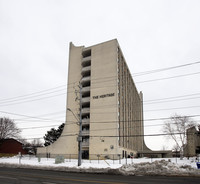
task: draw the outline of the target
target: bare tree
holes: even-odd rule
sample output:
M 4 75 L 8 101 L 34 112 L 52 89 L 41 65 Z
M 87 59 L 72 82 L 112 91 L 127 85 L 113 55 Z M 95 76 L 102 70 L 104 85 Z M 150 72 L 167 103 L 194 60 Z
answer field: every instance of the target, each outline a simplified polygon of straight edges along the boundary
M 180 148 L 177 144 L 173 145 L 172 150 L 172 151 L 176 152 L 180 152 Z
M 39 140 L 41 139 L 34 139 L 31 143 L 31 144 L 34 154 L 36 154 L 37 150 L 38 147 L 42 147 L 43 143 Z
M 180 151 L 181 157 L 183 154 L 183 149 L 186 142 L 186 130 L 191 127 L 196 126 L 196 124 L 192 119 L 187 116 L 183 116 L 175 114 L 174 116 L 170 117 L 170 120 L 165 122 L 162 130 L 163 132 L 164 133 L 168 135 L 168 138 L 172 138 L 170 139 L 174 140 L 176 149 L 178 149 Z
M 38 147 L 42 147 L 43 143 L 40 141 L 41 140 L 36 138 L 34 139 L 30 142 L 29 142 L 25 140 L 23 142 L 24 146 L 23 144 L 25 151 L 26 149 L 28 153 L 31 154 L 36 154 L 37 150 Z
M 39 147 L 43 146 L 43 144 L 39 138 L 35 138 L 34 140 L 33 138 L 33 142 L 32 140 L 31 145 L 38 147 Z
M 17 127 L 13 120 L 3 117 L 5 118 L 0 118 L 0 139 L 13 138 L 19 138 L 21 131 L 18 127 L 17 129 Z

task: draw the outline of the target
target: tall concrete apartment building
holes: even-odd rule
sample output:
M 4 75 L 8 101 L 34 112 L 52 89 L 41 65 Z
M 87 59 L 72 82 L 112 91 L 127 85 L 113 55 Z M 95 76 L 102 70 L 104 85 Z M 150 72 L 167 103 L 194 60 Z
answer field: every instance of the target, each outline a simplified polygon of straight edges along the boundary
M 77 47 L 70 43 L 69 59 L 68 78 L 67 103 L 66 112 L 66 123 L 61 137 L 51 145 L 44 148 L 38 148 L 38 154 L 65 155 L 65 157 L 77 158 L 78 152 L 78 139 L 80 124 L 81 119 L 82 130 L 82 134 L 81 138 L 82 142 L 82 157 L 85 158 L 96 159 L 98 155 L 105 157 L 110 157 L 111 154 L 116 158 L 128 155 L 136 155 L 145 151 L 150 151 L 146 146 L 144 142 L 143 117 L 143 101 L 142 92 L 138 92 L 135 85 L 118 42 L 116 39 L 109 41 L 88 47 L 81 46 Z

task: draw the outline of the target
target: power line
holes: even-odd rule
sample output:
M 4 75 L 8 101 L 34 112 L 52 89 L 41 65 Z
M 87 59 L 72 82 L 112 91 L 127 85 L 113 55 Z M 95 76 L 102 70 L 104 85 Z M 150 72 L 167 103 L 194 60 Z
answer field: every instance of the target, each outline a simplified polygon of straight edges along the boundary
M 35 99 L 32 99 L 20 102 L 7 104 L 4 103 L 8 103 L 7 102 L 3 102 L 4 104 L 0 103 L 2 104 L 0 105 L 1 107 L 5 106 L 16 105 L 24 103 L 31 102 L 35 101 L 42 100 L 50 98 L 59 96 L 64 95 L 66 95 L 66 93 L 61 93 L 63 94 L 59 94 L 45 97 Z M 170 97 L 161 99 L 156 99 L 148 100 L 144 102 L 144 105 L 147 104 L 146 102 L 151 101 L 158 101 L 167 99 L 176 98 L 184 97 L 188 96 L 199 95 L 200 93 L 196 93 L 196 94 L 185 95 L 181 96 Z M 102 88 L 110 87 L 111 85 L 107 86 L 97 88 L 93 88 L 93 89 L 97 89 Z M 25 100 L 23 99 L 15 99 L 17 100 L 13 100 L 16 101 Z M 184 100 L 186 99 L 180 99 L 176 101 Z M 154 102 L 153 102 L 151 103 L 147 103 L 150 104 L 156 103 Z M 196 97 L 192 99 L 199 98 L 200 97 Z M 70 93 L 74 93 L 74 91 L 72 92 L 67 92 Z M 163 102 L 157 102 L 158 103 L 165 103 Z M 54 92 L 50 92 L 50 93 L 54 93 L 55 91 Z M 37 95 L 37 96 L 41 96 L 42 95 Z M 8 101 L 11 102 L 13 101 Z M 31 96 L 30 98 L 32 98 Z M 193 98 L 189 98 L 191 99 Z M 33 97 L 34 98 L 35 96 Z
M 155 99 L 145 100 L 145 102 L 157 101 L 170 99 L 179 98 L 185 97 L 192 96 L 200 95 L 200 93 L 194 93 L 192 94 L 183 95 L 179 96 L 175 96 L 164 98 Z
M 75 82 L 70 83 L 67 85 L 63 85 L 57 86 L 53 88 L 49 88 L 45 90 L 43 90 L 36 92 L 31 93 L 18 96 L 4 99 L 0 99 L 1 103 L 3 101 L 13 100 L 17 98 L 23 98 L 29 96 L 36 95 L 34 94 L 42 93 L 57 89 L 59 88 L 68 86 L 74 84 L 79 83 L 79 81 L 77 81 Z M 154 73 L 167 70 L 172 69 L 188 66 L 196 64 L 199 64 L 200 62 L 198 61 L 199 62 L 188 63 L 183 65 L 179 65 L 171 67 L 163 68 L 154 70 L 144 71 L 146 72 L 141 72 L 133 74 L 134 78 L 135 77 L 134 75 L 138 76 L 139 75 L 146 75 L 152 73 Z M 117 78 L 117 76 L 113 76 L 109 77 L 107 77 L 95 79 L 94 77 L 93 81 L 96 80 L 102 80 L 102 79 L 114 77 L 116 80 Z M 188 74 L 182 75 L 182 76 L 193 75 L 194 75 L 198 73 L 190 73 L 192 74 Z M 139 83 L 143 83 L 148 81 L 139 81 Z M 171 78 L 179 77 L 181 76 L 179 76 L 174 76 Z M 152 81 L 160 80 L 162 79 L 155 79 Z M 170 79 L 168 78 L 165 78 L 162 80 L 166 79 Z M 51 92 L 49 93 L 53 93 L 55 92 Z M 64 90 L 63 88 L 62 90 Z
M 145 112 L 158 111 L 164 111 L 169 110 L 182 109 L 195 108 L 199 108 L 200 106 L 185 106 L 187 107 L 182 107 L 172 108 L 160 109 L 146 110 L 145 111 Z
M 66 93 L 61 93 L 63 94 L 59 94 L 51 96 L 44 97 L 36 99 L 23 101 L 22 102 L 14 103 L 7 104 L 1 105 L 0 106 L 1 107 L 13 105 L 23 104 L 24 103 L 38 101 L 51 98 L 53 97 L 57 97 L 62 95 L 66 95 Z
M 142 134 L 128 135 L 130 136 L 126 135 L 121 135 L 123 136 L 117 135 L 90 135 L 91 138 L 95 137 L 98 138 L 102 138 L 104 137 L 109 138 L 113 138 L 117 137 L 115 138 L 126 137 L 148 137 L 159 136 L 163 136 L 176 135 L 185 134 L 185 132 L 177 132 L 175 133 L 171 133 L 155 134 Z M 68 134 L 66 135 L 62 135 L 59 137 L 67 137 L 74 136 L 78 136 L 78 134 Z M 37 137 L 35 138 L 19 139 L 20 140 L 28 140 L 39 139 L 43 139 L 43 137 Z M 191 133 L 192 134 L 187 134 L 190 135 L 195 135 Z
M 168 70 L 179 68 L 188 66 L 198 64 L 200 64 L 200 61 L 196 62 L 194 62 L 181 65 L 174 66 L 165 68 L 158 69 L 146 71 L 144 72 L 140 72 L 132 74 L 130 74 L 134 77 L 136 77 L 142 75 L 147 75 L 149 74 L 158 72 Z M 117 79 L 119 77 L 115 75 L 113 76 L 105 77 L 97 78 L 93 78 L 92 80 L 93 82 L 96 81 L 104 79 L 108 79 L 111 78 L 110 80 L 112 80 L 112 78 Z M 70 83 L 69 84 L 69 85 L 77 83 L 79 83 L 79 81 L 74 82 Z
M 152 82 L 164 80 L 169 79 L 182 77 L 194 75 L 200 74 L 200 72 L 194 72 L 196 73 L 192 73 L 180 75 L 169 77 L 163 78 L 153 79 L 151 80 L 139 81 L 135 83 L 141 83 Z
M 53 124 L 55 125 L 42 126 L 32 127 L 27 127 L 29 128 L 26 127 L 20 128 L 21 130 L 32 129 L 36 129 L 47 128 L 51 127 L 60 126 L 60 123 L 59 125 L 55 124 L 57 125 Z
M 67 85 L 60 85 L 62 86 L 53 87 L 55 88 L 50 88 L 45 90 L 41 90 L 41 91 L 31 93 L 22 95 L 9 98 L 3 99 L 0 100 L 0 101 L 4 101 L 11 100 L 17 98 L 23 98 L 27 96 L 30 96 L 36 94 L 41 93 L 55 89 L 59 89 L 58 88 L 66 86 Z
M 198 64 L 200 64 L 200 61 L 197 62 L 189 63 L 181 65 L 179 65 L 171 67 L 163 68 L 152 70 L 142 72 L 134 73 L 133 75 L 134 77 L 144 75 L 146 75 L 159 72 L 173 69 L 184 67 L 193 65 Z
M 28 95 L 28 97 L 25 96 L 23 97 L 10 100 L 2 100 L 0 101 L 1 105 L 3 103 L 16 102 L 14 101 L 24 100 L 32 98 L 39 97 L 41 96 L 50 94 L 59 92 L 67 89 L 63 89 L 59 90 L 53 91 L 47 93 L 35 95 L 34 96 L 30 95 L 32 96 Z M 61 95 L 64 93 L 60 94 Z M 64 94 L 66 94 L 65 92 Z
M 3 111 L 0 111 L 2 113 L 14 115 L 20 116 L 28 118 L 41 120 L 46 121 L 54 121 L 61 122 L 61 120 L 50 119 L 48 118 L 43 118 L 32 116 L 20 114 Z M 161 109 L 157 109 L 145 110 L 144 112 L 160 111 L 172 110 L 176 109 L 180 109 L 195 108 L 199 108 L 200 106 L 188 106 L 184 107 L 180 107 L 172 108 Z M 103 114 L 107 113 L 111 114 L 109 113 L 118 113 L 116 112 L 104 112 Z M 102 114 L 101 112 L 95 113 L 95 112 L 92 114 Z
M 142 126 L 144 125 L 138 125 L 128 126 L 124 128 L 125 127 L 119 128 L 121 127 L 117 128 L 107 128 L 99 129 L 101 128 L 96 129 L 92 129 L 92 131 L 90 128 L 89 132 L 101 131 L 105 130 L 103 131 L 110 130 L 117 130 L 121 131 L 119 130 L 134 128 L 132 129 L 136 128 L 145 127 L 149 127 L 162 126 L 166 124 L 164 123 L 160 124 L 158 124 L 146 125 Z M 45 126 L 29 127 L 24 127 L 20 128 L 21 130 L 34 129 L 49 128 L 55 127 L 56 126 L 60 126 L 60 124 L 58 125 L 59 124 L 54 125 L 56 124 L 52 125 Z M 69 132 L 72 133 L 76 133 L 77 131 L 73 132 Z M 172 124 L 177 124 L 175 123 L 169 123 Z M 66 127 L 68 124 L 65 124 Z
M 27 115 L 20 114 L 3 111 L 0 111 L 2 113 L 13 115 L 21 116 L 24 117 L 36 119 L 50 121 L 55 121 L 53 122 L 58 121 L 60 120 L 49 119 L 36 117 Z
M 180 101 L 190 100 L 199 99 L 200 97 L 192 97 L 194 98 L 189 98 L 179 99 L 169 100 L 165 101 L 161 101 L 155 102 L 157 101 L 146 103 L 143 104 L 145 105 L 149 105 L 154 104 L 165 103 L 177 101 L 175 102 Z
M 43 94 L 33 96 L 29 96 L 32 94 L 25 95 L 25 98 L 24 96 L 20 96 L 11 98 L 9 98 L 10 100 L 6 99 L 3 99 L 1 100 L 3 104 L 4 105 L 0 105 L 0 106 L 4 106 L 17 105 L 23 103 L 31 102 L 41 100 L 50 98 L 59 96 L 64 95 L 66 95 L 66 93 L 59 94 L 51 96 L 44 97 L 36 99 L 30 100 L 26 100 L 28 98 L 34 98 L 40 96 L 42 96 L 48 94 L 54 93 L 62 90 L 55 90 L 57 91 L 54 91 Z M 137 82 L 138 83 L 143 83 L 157 81 L 169 79 L 174 78 L 187 76 L 192 75 L 200 74 L 200 72 L 195 72 L 197 73 L 192 73 L 188 74 L 180 75 L 170 77 L 155 79 L 143 81 Z M 12 103 L 14 101 L 19 101 L 21 100 L 25 100 L 27 101 L 24 101 L 16 103 Z M 6 103 L 10 103 L 11 104 L 4 104 Z M 17 98 L 22 98 L 20 99 L 15 99 Z M 48 90 L 43 90 L 43 91 L 47 91 Z M 103 87 L 104 89 L 106 86 Z M 104 81 L 103 81 L 104 83 L 106 82 Z M 103 88 L 101 87 L 99 87 L 99 88 Z M 42 91 L 40 92 L 39 93 L 43 92 Z M 111 86 L 110 84 L 109 87 Z M 72 93 L 74 92 L 73 90 Z M 34 94 L 36 93 L 31 93 Z M 53 89 L 55 89 L 54 87 Z M 95 89 L 94 87 L 93 89 Z M 63 90 L 65 89 L 61 89 Z M 70 93 L 69 91 L 68 93 Z M 10 99 L 14 99 L 12 100 Z M 28 96 L 30 97 L 27 97 Z
M 41 120 L 52 121 L 58 121 L 59 123 L 60 120 L 49 119 L 45 118 L 41 118 L 33 116 L 21 114 L 11 112 L 1 111 L 0 110 L 1 113 L 14 115 L 19 116 L 30 118 Z M 157 118 L 153 119 L 149 119 L 145 120 L 145 119 L 141 121 L 151 121 L 156 120 L 171 119 L 169 118 Z M 187 117 L 196 117 L 200 116 L 200 115 L 192 115 L 188 116 L 184 116 Z M 137 120 L 131 120 L 134 121 L 139 121 Z M 105 121 L 106 123 L 109 121 Z M 181 107 L 184 108 L 186 107 Z M 199 107 L 198 105 L 197 107 Z
M 136 122 L 141 122 L 142 120 L 139 120 L 135 119 L 137 120 L 123 121 L 108 121 L 90 122 L 90 124 L 109 124 L 124 123 L 129 122 L 129 123 L 133 122 L 138 123 Z M 34 129 L 45 128 L 57 126 L 61 125 L 59 124 L 52 124 L 54 125 L 43 126 L 27 127 L 23 127 L 19 129 Z M 153 121 L 164 120 L 168 120 L 172 118 L 159 118 L 157 119 L 147 119 L 143 121 L 147 121 L 145 122 L 149 121 Z M 66 122 L 65 126 L 69 126 L 73 124 L 73 125 L 77 124 L 77 122 L 69 121 L 71 122 L 67 121 L 67 124 Z M 159 126 L 164 125 L 162 124 L 152 124 L 148 125 L 144 125 L 143 127 Z M 135 125 L 133 126 L 135 127 L 142 127 L 142 126 L 137 124 Z M 101 130 L 103 129 L 99 129 L 97 130 Z M 105 130 L 107 130 L 106 128 Z
M 117 136 L 113 135 L 114 136 L 110 135 L 105 136 L 107 135 L 103 136 L 99 135 L 89 136 L 92 137 L 102 137 L 100 138 L 104 137 L 108 137 L 106 138 L 111 137 L 140 137 L 155 136 L 163 136 L 172 135 L 170 134 L 146 134 L 148 135 L 142 134 L 137 134 L 135 135 L 131 135 L 127 136 L 129 135 L 125 136 L 127 135 L 119 136 L 121 135 Z M 184 134 L 186 133 L 173 133 L 173 135 L 177 135 Z
M 40 115 L 37 115 L 37 117 L 41 118 L 39 117 L 52 116 L 52 115 L 62 114 L 65 113 L 66 111 L 56 111 L 56 112 L 51 112 L 52 113 L 40 114 Z M 23 118 L 23 119 L 15 119 L 15 121 L 30 121 L 30 118 Z M 33 121 L 31 117 L 31 121 Z M 35 115 L 34 117 L 36 117 Z M 35 121 L 35 120 L 34 120 Z
M 186 106 L 182 107 L 176 107 L 161 109 L 154 109 L 144 110 L 143 112 L 158 111 L 172 110 L 183 109 L 195 108 L 199 108 L 200 106 Z M 94 112 L 91 114 L 106 114 L 117 113 L 120 111 L 108 111 L 104 112 Z M 123 114 L 127 114 L 129 112 L 123 112 Z M 140 112 L 140 110 L 136 111 L 133 112 Z M 95 109 L 97 108 L 92 108 Z M 106 108 L 101 108 L 104 109 Z M 111 106 L 110 108 L 112 108 Z

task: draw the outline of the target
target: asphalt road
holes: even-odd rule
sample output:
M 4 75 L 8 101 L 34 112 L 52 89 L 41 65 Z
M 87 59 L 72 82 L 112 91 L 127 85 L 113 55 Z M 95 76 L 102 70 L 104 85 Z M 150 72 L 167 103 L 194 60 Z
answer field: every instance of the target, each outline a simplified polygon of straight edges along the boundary
M 200 178 L 190 177 L 171 177 L 151 176 L 123 176 L 119 175 L 97 174 L 74 173 L 61 172 L 57 171 L 49 171 L 29 169 L 10 168 L 0 167 L 0 184 L 127 184 L 131 183 L 136 184 L 195 184 L 199 183 L 200 179 Z

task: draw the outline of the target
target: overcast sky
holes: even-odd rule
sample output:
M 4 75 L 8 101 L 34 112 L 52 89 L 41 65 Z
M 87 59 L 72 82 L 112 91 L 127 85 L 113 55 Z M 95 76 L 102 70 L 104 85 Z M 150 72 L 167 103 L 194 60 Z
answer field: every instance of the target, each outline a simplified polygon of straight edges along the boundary
M 13 118 L 19 127 L 23 128 L 22 136 L 26 138 L 43 137 L 47 130 L 58 125 L 65 121 L 66 97 L 66 91 L 68 64 L 69 42 L 73 42 L 77 46 L 85 45 L 86 47 L 109 40 L 117 38 L 130 70 L 133 75 L 140 72 L 148 71 L 193 63 L 187 66 L 146 75 L 133 77 L 139 92 L 143 90 L 144 98 L 144 120 L 153 119 L 166 118 L 176 113 L 182 115 L 200 115 L 200 89 L 199 85 L 200 79 L 200 55 L 200 0 L 194 0 L 75 0 L 0 0 L 0 116 Z M 160 149 L 164 146 L 170 149 L 173 144 L 162 137 L 145 137 L 146 144 L 152 149 Z M 160 134 L 163 121 L 154 120 L 156 121 L 145 121 L 145 134 Z M 168 98 L 165 102 L 161 101 L 149 101 L 150 100 Z M 49 126 L 45 128 L 32 128 L 30 127 Z M 199 122 L 200 118 L 198 116 L 193 119 Z M 32 118 L 28 118 L 25 116 L 38 117 L 41 119 Z M 168 79 L 162 79 L 181 75 L 182 76 Z M 184 98 L 172 98 L 170 97 L 185 96 Z

